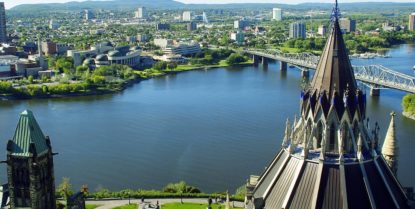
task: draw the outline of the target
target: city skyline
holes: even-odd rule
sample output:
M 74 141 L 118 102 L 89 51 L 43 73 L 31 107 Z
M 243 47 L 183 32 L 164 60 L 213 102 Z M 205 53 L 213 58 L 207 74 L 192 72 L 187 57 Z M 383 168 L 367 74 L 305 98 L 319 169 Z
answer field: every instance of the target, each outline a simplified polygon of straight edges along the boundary
M 175 0 L 187 4 L 218 4 L 241 3 L 264 3 L 287 4 L 294 4 L 311 2 L 324 3 L 332 3 L 334 0 L 293 0 L 288 3 L 281 0 L 212 0 L 207 3 L 203 0 Z M 49 3 L 65 3 L 73 1 L 71 0 L 4 0 L 5 5 L 7 10 L 15 6 L 22 4 L 26 4 Z M 345 0 L 340 3 L 345 3 L 368 2 L 385 2 L 406 3 L 414 3 L 415 0 Z M 79 2 L 83 0 L 77 1 Z

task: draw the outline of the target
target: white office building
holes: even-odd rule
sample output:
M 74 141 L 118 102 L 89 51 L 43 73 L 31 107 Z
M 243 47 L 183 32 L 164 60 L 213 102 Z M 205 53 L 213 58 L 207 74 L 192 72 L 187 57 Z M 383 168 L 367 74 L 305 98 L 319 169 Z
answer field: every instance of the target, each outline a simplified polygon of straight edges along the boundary
M 145 7 L 139 7 L 137 11 L 135 11 L 135 18 L 142 19 L 146 19 L 147 17 L 147 11 Z
M 281 21 L 282 19 L 282 10 L 279 8 L 273 8 L 272 19 L 276 21 Z
M 182 15 L 182 20 L 185 21 L 191 21 L 192 19 L 192 12 L 190 11 L 184 11 Z

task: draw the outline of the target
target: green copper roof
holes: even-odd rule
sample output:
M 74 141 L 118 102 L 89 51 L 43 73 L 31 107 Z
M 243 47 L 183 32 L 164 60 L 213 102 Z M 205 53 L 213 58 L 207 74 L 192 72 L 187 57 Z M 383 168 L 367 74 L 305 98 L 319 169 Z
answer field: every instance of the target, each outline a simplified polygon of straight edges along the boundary
M 29 150 L 31 142 L 32 144 L 33 142 L 35 150 L 38 155 L 42 154 L 48 150 L 48 148 L 45 137 L 31 111 L 25 110 L 20 114 L 20 118 L 13 138 L 13 145 L 11 149 L 11 154 L 18 156 L 29 156 L 33 150 Z

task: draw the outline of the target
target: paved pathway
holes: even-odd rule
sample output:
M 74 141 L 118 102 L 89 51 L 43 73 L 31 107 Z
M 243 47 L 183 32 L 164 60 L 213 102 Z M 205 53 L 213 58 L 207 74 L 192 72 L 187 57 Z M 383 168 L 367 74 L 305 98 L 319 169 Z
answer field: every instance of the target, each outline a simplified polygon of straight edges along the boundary
M 101 205 L 102 206 L 95 208 L 98 209 L 112 209 L 112 208 L 128 204 L 130 200 L 126 199 L 122 199 L 124 200 L 87 200 L 86 203 L 89 204 Z M 155 204 L 158 200 L 160 205 L 167 203 L 181 202 L 180 198 L 176 198 L 174 199 L 145 199 L 145 203 Z M 198 203 L 207 203 L 208 198 L 192 198 L 186 199 L 188 198 L 183 198 L 183 202 Z M 236 207 L 240 207 L 242 208 L 244 207 L 243 202 L 239 202 L 235 201 L 234 204 Z M 136 203 L 140 204 L 141 203 L 141 199 L 132 199 L 131 198 L 130 203 Z M 137 208 L 141 209 L 140 207 Z M 214 198 L 213 201 L 214 203 Z M 231 204 L 232 206 L 232 201 Z

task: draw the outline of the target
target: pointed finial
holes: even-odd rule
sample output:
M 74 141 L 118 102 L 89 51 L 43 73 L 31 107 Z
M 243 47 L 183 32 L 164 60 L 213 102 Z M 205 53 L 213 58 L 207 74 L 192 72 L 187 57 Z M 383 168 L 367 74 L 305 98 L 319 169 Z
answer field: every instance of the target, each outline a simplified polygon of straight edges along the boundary
M 335 1 L 335 5 L 332 12 L 332 21 L 338 21 L 340 17 L 340 10 L 338 5 L 338 1 L 336 0 Z
M 357 158 L 360 160 L 358 161 L 363 160 L 363 141 L 361 133 L 359 133 L 357 145 L 358 148 L 357 153 Z
M 325 157 L 326 144 L 326 140 L 327 138 L 326 131 L 323 136 L 323 138 L 321 142 L 321 150 L 319 158 L 321 161 L 324 161 Z
M 291 129 L 290 125 L 289 118 L 287 118 L 286 123 L 286 127 L 284 137 L 282 146 L 285 147 L 289 144 L 288 143 L 290 136 Z

